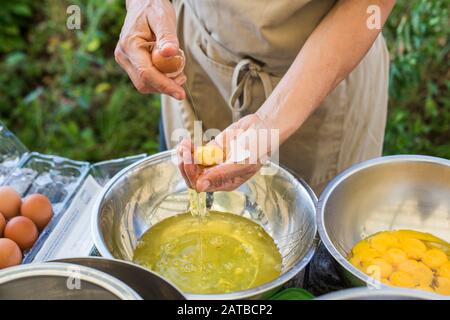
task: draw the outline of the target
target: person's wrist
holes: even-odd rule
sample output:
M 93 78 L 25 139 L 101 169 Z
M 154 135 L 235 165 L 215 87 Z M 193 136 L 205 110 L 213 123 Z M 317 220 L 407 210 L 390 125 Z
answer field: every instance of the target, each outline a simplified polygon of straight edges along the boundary
M 126 9 L 128 10 L 135 4 L 133 3 L 137 0 L 126 0 Z
M 271 128 L 267 124 L 256 112 L 252 114 L 248 115 L 239 120 L 237 127 L 231 130 L 237 130 L 237 132 L 229 134 L 236 137 L 229 142 L 228 159 L 235 163 L 258 164 L 262 164 L 278 146 L 278 131 Z

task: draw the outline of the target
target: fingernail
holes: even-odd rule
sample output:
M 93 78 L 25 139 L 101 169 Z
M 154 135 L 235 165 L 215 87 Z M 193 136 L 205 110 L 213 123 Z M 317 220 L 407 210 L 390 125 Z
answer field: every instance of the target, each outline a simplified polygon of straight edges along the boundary
M 203 191 L 203 192 L 207 190 L 211 184 L 209 180 L 204 180 L 199 182 L 199 188 L 200 190 L 198 191 Z
M 175 93 L 172 95 L 175 99 L 180 100 L 182 99 L 182 95 L 179 93 Z

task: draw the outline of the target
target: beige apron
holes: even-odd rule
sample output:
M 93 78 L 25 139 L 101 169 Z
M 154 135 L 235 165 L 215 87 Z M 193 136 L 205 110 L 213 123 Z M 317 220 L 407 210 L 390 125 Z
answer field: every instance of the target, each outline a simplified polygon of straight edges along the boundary
M 188 86 L 195 104 L 196 112 L 203 124 L 203 129 L 214 128 L 222 130 L 239 117 L 255 112 L 262 104 L 287 70 L 310 34 L 336 2 L 329 0 L 190 0 L 173 1 L 177 11 L 179 39 L 187 58 L 186 73 Z M 380 35 L 366 56 L 350 75 L 324 100 L 322 104 L 308 119 L 280 148 L 280 162 L 305 180 L 319 194 L 328 181 L 338 173 L 354 163 L 381 155 L 386 118 L 389 57 L 383 37 Z M 178 128 L 184 128 L 192 132 L 194 116 L 189 100 L 180 102 L 162 95 L 162 111 L 166 142 L 169 148 L 173 148 L 178 141 L 171 141 L 171 133 Z

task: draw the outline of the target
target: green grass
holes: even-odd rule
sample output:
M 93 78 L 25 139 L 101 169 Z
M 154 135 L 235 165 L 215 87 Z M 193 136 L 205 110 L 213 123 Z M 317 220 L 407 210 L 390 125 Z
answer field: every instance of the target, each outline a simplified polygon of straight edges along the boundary
M 125 13 L 123 0 L 58 1 L 44 0 L 39 2 L 28 0 L 17 0 L 3 3 L 0 13 L 0 117 L 8 126 L 32 150 L 83 160 L 97 161 L 144 152 L 155 153 L 158 146 L 159 97 L 155 95 L 142 95 L 136 92 L 127 77 L 114 60 L 113 53 Z M 449 0 L 428 1 L 424 0 L 398 1 L 385 32 L 391 54 L 390 106 L 384 154 L 412 153 L 433 155 L 450 158 L 449 33 Z M 66 7 L 74 2 L 82 7 L 82 30 L 69 31 L 66 27 Z

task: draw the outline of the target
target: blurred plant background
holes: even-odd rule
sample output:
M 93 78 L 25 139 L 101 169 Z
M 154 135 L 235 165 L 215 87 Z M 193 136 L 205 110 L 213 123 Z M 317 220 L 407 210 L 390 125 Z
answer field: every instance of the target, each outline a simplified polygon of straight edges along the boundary
M 124 0 L 44 0 L 40 1 L 24 0 L 7 1 L 1 0 L 0 23 L 0 117 L 15 134 L 32 150 L 82 160 L 97 161 L 145 152 L 154 153 L 158 147 L 159 95 L 143 96 L 135 91 L 126 75 L 114 61 L 113 52 L 125 14 Z M 390 104 L 384 154 L 415 153 L 450 158 L 450 111 L 449 0 L 399 0 L 384 31 L 391 54 Z M 82 29 L 71 31 L 66 28 L 66 9 L 71 3 L 80 5 L 82 13 Z

